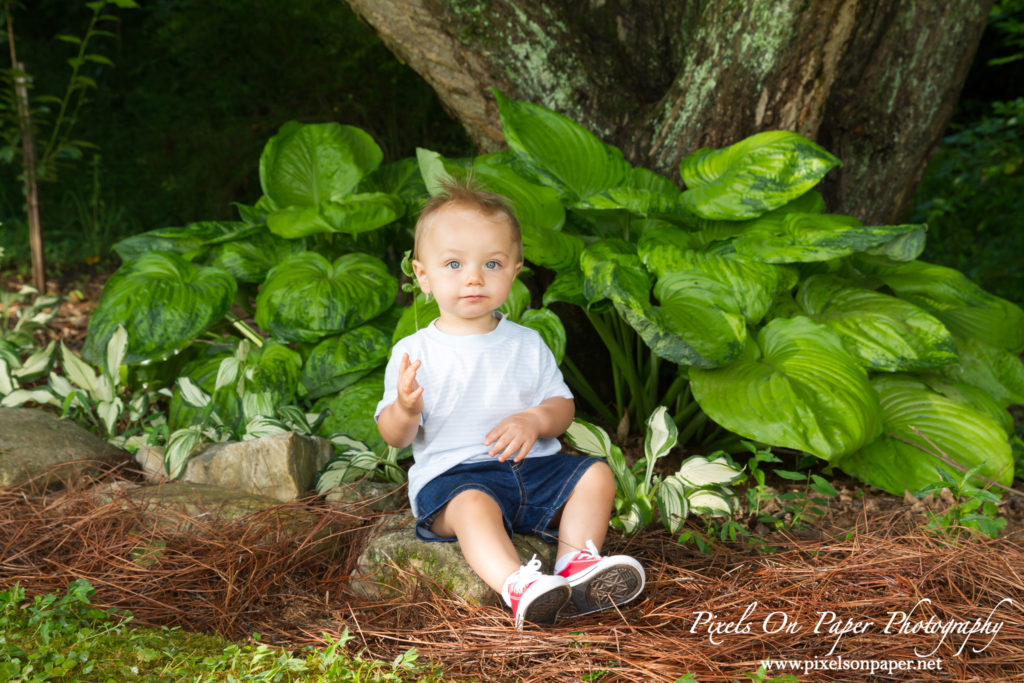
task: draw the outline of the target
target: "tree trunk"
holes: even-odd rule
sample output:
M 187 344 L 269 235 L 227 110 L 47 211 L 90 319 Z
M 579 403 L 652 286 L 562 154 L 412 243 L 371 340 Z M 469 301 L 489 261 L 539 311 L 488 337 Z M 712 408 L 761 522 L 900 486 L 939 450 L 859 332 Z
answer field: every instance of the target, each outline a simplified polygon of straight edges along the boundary
M 23 177 L 25 190 L 31 259 L 33 287 L 41 294 L 46 294 L 44 247 L 39 208 L 38 181 L 36 174 L 36 162 L 37 158 L 29 105 L 28 78 L 23 64 L 17 60 L 12 20 L 9 10 L 7 16 L 7 26 L 9 46 L 12 68 L 15 73 L 14 82 L 23 154 Z
M 844 168 L 831 172 L 823 187 L 831 211 L 853 215 L 870 224 L 900 221 L 931 154 L 947 124 L 986 23 L 992 0 L 947 0 L 941 3 L 912 0 L 756 0 L 744 3 L 697 0 L 345 0 L 377 32 L 388 47 L 428 80 L 450 112 L 462 122 L 482 152 L 504 147 L 496 106 L 487 88 L 494 85 L 513 97 L 541 104 L 579 122 L 623 150 L 632 163 L 661 171 L 679 181 L 678 161 L 698 148 L 724 146 L 768 128 L 794 130 L 821 143 L 844 161 Z

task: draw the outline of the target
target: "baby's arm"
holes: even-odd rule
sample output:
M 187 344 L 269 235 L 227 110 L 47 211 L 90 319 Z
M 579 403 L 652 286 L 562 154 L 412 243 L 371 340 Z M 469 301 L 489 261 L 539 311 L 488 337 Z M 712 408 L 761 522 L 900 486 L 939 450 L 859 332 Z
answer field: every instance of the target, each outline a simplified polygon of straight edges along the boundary
M 381 435 L 388 444 L 397 448 L 402 448 L 411 444 L 417 434 L 420 418 L 423 408 L 423 387 L 416 382 L 416 373 L 422 362 L 418 360 L 410 364 L 408 355 L 406 352 L 401 359 L 397 384 L 397 399 L 382 410 L 377 420 L 378 429 Z
M 551 397 L 536 406 L 512 415 L 504 420 L 486 435 L 484 445 L 490 446 L 489 455 L 503 462 L 514 455 L 513 462 L 519 462 L 523 460 L 538 438 L 555 438 L 564 433 L 572 422 L 574 415 L 574 400 L 562 397 Z

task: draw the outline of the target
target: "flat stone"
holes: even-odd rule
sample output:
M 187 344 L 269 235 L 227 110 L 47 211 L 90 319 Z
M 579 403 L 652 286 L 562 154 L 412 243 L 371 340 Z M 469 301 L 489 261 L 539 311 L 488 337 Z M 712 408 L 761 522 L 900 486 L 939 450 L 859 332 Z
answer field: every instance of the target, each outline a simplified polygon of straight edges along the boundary
M 130 457 L 128 453 L 112 445 L 73 422 L 61 419 L 49 412 L 31 408 L 0 408 L 0 487 L 20 486 L 30 482 L 33 487 L 44 488 L 67 482 L 78 482 L 85 476 L 98 472 L 102 466 L 127 461 Z
M 407 489 L 405 485 L 367 480 L 359 480 L 354 482 L 346 482 L 327 492 L 324 496 L 325 501 L 333 508 L 346 512 L 364 510 L 379 512 L 393 512 L 398 510 L 407 499 Z
M 451 592 L 472 605 L 501 605 L 500 596 L 478 577 L 464 560 L 458 543 L 425 542 L 416 538 L 413 531 L 415 519 L 407 513 L 382 518 L 350 577 L 350 586 L 359 594 L 369 599 L 386 599 L 401 597 L 412 600 L 424 584 Z M 556 545 L 550 544 L 535 536 L 516 534 L 512 541 L 523 565 L 536 554 L 548 572 L 553 564 Z
M 292 501 L 305 495 L 311 489 L 315 476 L 335 453 L 330 441 L 317 437 L 309 437 L 292 432 L 286 432 L 248 441 L 212 444 L 189 460 L 180 481 L 217 486 L 269 497 L 282 502 Z M 158 482 L 166 479 L 163 469 L 162 448 L 142 447 L 136 454 L 135 458 L 149 481 Z

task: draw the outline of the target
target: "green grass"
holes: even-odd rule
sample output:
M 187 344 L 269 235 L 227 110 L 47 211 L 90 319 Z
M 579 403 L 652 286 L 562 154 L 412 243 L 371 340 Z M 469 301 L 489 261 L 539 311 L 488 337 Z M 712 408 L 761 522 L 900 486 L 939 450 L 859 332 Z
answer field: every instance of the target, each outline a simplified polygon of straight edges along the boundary
M 328 638 L 328 646 L 322 649 L 287 650 L 260 643 L 257 634 L 250 643 L 238 644 L 219 637 L 185 632 L 176 628 L 151 629 L 133 626 L 130 615 L 99 609 L 89 603 L 94 590 L 86 580 L 72 581 L 64 595 L 54 593 L 27 598 L 24 589 L 17 585 L 0 593 L 0 679 L 13 683 L 53 681 L 146 681 L 150 683 L 192 681 L 271 682 L 308 681 L 370 682 L 385 681 L 442 681 L 438 668 L 420 662 L 414 648 L 399 656 L 394 662 L 381 662 L 347 654 L 344 647 L 352 638 L 346 630 L 337 641 Z

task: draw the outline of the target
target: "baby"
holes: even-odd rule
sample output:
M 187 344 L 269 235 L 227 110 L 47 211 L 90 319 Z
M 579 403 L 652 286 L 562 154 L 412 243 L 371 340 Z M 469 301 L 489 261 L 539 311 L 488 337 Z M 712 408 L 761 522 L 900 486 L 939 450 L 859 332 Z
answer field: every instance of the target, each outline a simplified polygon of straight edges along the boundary
M 505 197 L 484 192 L 470 184 L 450 182 L 426 206 L 417 221 L 412 265 L 421 289 L 435 298 L 441 314 L 431 324 L 396 343 L 386 370 L 384 395 L 376 410 L 378 428 L 385 441 L 398 448 L 413 445 L 414 463 L 409 473 L 409 496 L 417 522 L 414 533 L 423 541 L 458 541 L 467 563 L 511 607 L 517 629 L 525 622 L 553 623 L 560 611 L 582 614 L 622 604 L 640 595 L 646 579 L 641 565 L 632 557 L 599 555 L 613 506 L 615 483 L 611 469 L 600 459 L 561 453 L 558 438 L 574 420 L 574 402 L 550 351 L 537 332 L 509 321 L 496 311 L 505 301 L 523 262 L 519 225 Z M 513 532 L 531 533 L 559 543 L 554 575 L 542 575 L 537 557 L 522 567 L 511 539 Z

